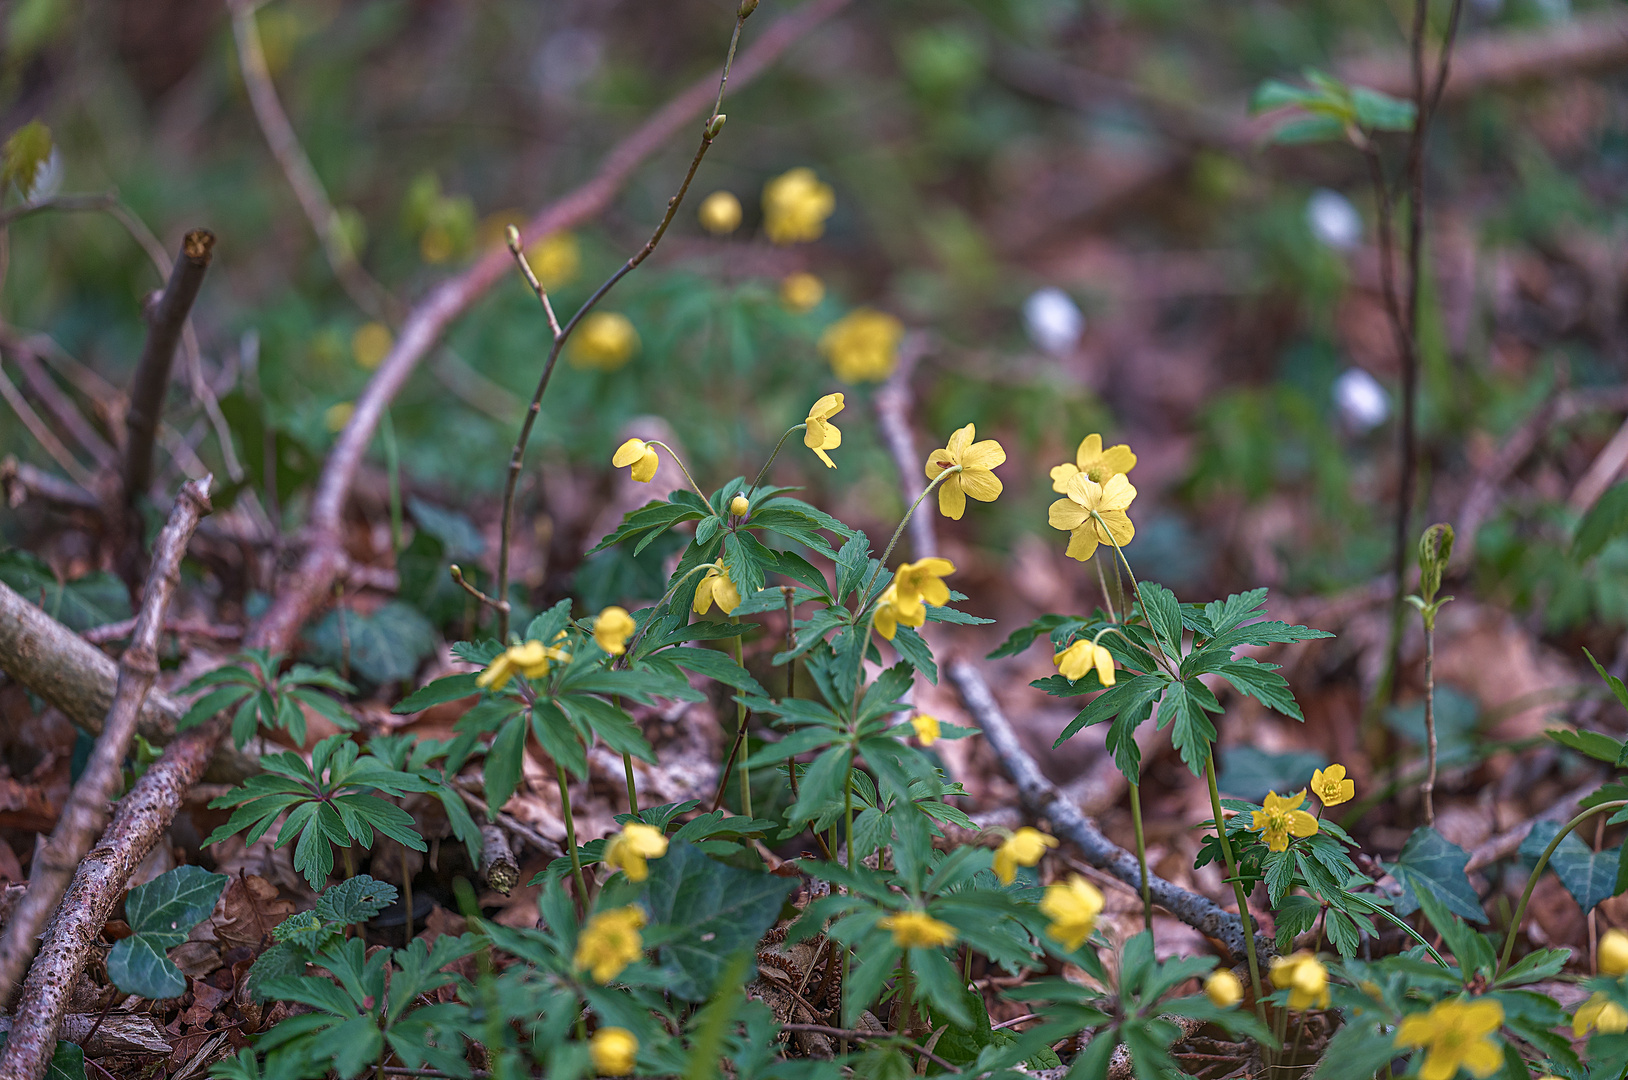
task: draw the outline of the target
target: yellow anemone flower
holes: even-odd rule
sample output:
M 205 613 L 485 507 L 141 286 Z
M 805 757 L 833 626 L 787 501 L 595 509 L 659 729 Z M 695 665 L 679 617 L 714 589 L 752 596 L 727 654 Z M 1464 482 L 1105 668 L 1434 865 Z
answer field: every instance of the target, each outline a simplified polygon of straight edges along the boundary
M 940 738 L 940 727 L 939 722 L 935 717 L 925 714 L 918 714 L 912 718 L 911 723 L 918 740 L 923 747 L 929 747 Z
M 893 943 L 900 948 L 933 948 L 953 944 L 959 935 L 954 927 L 935 919 L 924 911 L 908 910 L 879 919 L 877 926 L 892 931 Z
M 384 324 L 377 322 L 369 322 L 358 328 L 351 337 L 351 348 L 353 357 L 359 367 L 370 371 L 377 368 L 393 346 L 394 340 L 391 331 Z
M 837 467 L 826 451 L 839 447 L 842 440 L 840 429 L 829 422 L 830 418 L 845 408 L 844 396 L 841 392 L 823 396 L 814 403 L 805 420 L 806 428 L 804 438 L 805 446 L 813 450 L 829 469 Z
M 698 585 L 694 596 L 693 608 L 696 613 L 706 615 L 714 602 L 727 617 L 739 604 L 741 599 L 738 591 L 731 579 L 727 568 L 720 563 L 709 568 Z
M 598 1075 L 614 1077 L 629 1076 L 634 1072 L 639 1044 L 635 1035 L 629 1030 L 618 1027 L 604 1027 L 597 1030 L 590 1040 L 589 1049 L 592 1063 Z
M 1052 528 L 1071 533 L 1066 555 L 1081 561 L 1088 561 L 1094 554 L 1099 544 L 1116 544 L 1121 548 L 1134 538 L 1134 527 L 1126 512 L 1138 493 L 1123 474 L 1116 474 L 1100 485 L 1081 474 L 1072 477 L 1067 483 L 1067 498 L 1052 502 L 1047 519 Z
M 1099 890 L 1079 874 L 1071 874 L 1066 882 L 1055 883 L 1047 887 L 1038 907 L 1039 912 L 1052 921 L 1046 928 L 1047 935 L 1057 941 L 1068 951 L 1075 951 L 1088 939 L 1104 906 L 1104 897 Z
M 1254 812 L 1250 830 L 1261 832 L 1263 840 L 1271 852 L 1284 851 L 1288 845 L 1290 836 L 1299 837 L 1311 836 L 1319 831 L 1318 821 L 1310 814 L 1299 808 L 1307 795 L 1304 789 L 1291 798 L 1279 796 L 1274 792 L 1269 792 L 1265 800 L 1263 810 Z
M 511 645 L 494 659 L 477 679 L 477 686 L 499 692 L 517 672 L 525 678 L 540 678 L 546 675 L 554 662 L 568 662 L 572 655 L 566 650 L 553 646 L 544 645 L 541 641 L 532 640 L 521 644 Z
M 630 320 L 620 313 L 597 311 L 588 315 L 579 325 L 570 342 L 569 355 L 572 364 L 578 368 L 611 371 L 619 369 L 640 349 L 640 339 Z
M 943 606 L 950 601 L 950 589 L 941 579 L 956 570 L 951 560 L 938 557 L 928 557 L 917 561 L 901 564 L 896 570 L 893 585 L 896 590 L 896 598 L 901 610 L 908 609 L 914 618 L 916 609 L 924 605 Z
M 654 447 L 637 438 L 628 438 L 614 453 L 612 461 L 614 467 L 631 467 L 631 478 L 638 482 L 649 482 L 655 475 L 660 461 Z
M 997 440 L 988 440 L 974 443 L 975 426 L 970 423 L 951 434 L 946 447 L 933 451 L 926 460 L 925 473 L 929 480 L 934 480 L 946 472 L 954 472 L 938 486 L 939 511 L 947 518 L 958 520 L 963 516 L 967 496 L 982 502 L 993 502 L 1003 491 L 1002 482 L 990 471 L 1006 462 L 1006 453 Z
M 904 333 L 903 324 L 894 316 L 868 308 L 858 308 L 829 326 L 821 335 L 818 345 L 838 378 L 849 383 L 884 380 L 891 374 L 897 364 L 897 352 Z
M 635 632 L 637 628 L 636 622 L 624 608 L 612 605 L 602 610 L 595 620 L 593 631 L 594 640 L 603 651 L 612 656 L 620 655 L 624 652 L 627 641 Z
M 1313 1006 L 1326 1009 L 1330 1004 L 1330 995 L 1327 985 L 1328 975 L 1326 967 L 1311 952 L 1301 951 L 1288 956 L 1273 957 L 1269 976 L 1275 988 L 1290 988 L 1288 1006 L 1291 1011 L 1303 1011 Z
M 766 183 L 762 196 L 765 236 L 777 246 L 817 240 L 823 233 L 825 221 L 834 210 L 835 200 L 832 188 L 819 180 L 812 169 L 798 166 Z
M 1205 984 L 1205 994 L 1217 1008 L 1229 1008 L 1237 1005 L 1243 998 L 1243 988 L 1239 979 L 1228 968 L 1219 968 L 1210 975 Z
M 998 879 L 1005 885 L 1010 885 L 1015 879 L 1017 866 L 1034 866 L 1039 862 L 1047 849 L 1060 846 L 1057 839 L 1031 827 L 1024 826 L 1013 833 L 996 849 L 993 859 L 993 869 Z
M 1111 476 L 1129 473 L 1137 462 L 1136 456 L 1126 444 L 1120 444 L 1104 450 L 1100 434 L 1090 434 L 1082 441 L 1077 450 L 1076 463 L 1063 463 L 1050 470 L 1053 490 L 1062 494 L 1067 494 L 1069 480 L 1080 474 L 1098 484 L 1104 484 Z
M 926 607 L 919 602 L 907 604 L 899 599 L 897 584 L 890 584 L 878 599 L 873 617 L 873 623 L 877 632 L 888 641 L 894 640 L 898 625 L 918 627 L 924 624 L 926 617 Z
M 1427 1048 L 1419 1073 L 1421 1080 L 1452 1080 L 1461 1067 L 1477 1077 L 1487 1077 L 1505 1063 L 1502 1047 L 1493 1035 L 1503 1023 L 1504 1013 L 1499 1001 L 1484 998 L 1470 1001 L 1453 999 L 1439 1002 L 1426 1012 L 1414 1013 L 1404 1017 L 1396 1032 L 1396 1047 Z
M 705 230 L 715 235 L 726 235 L 738 229 L 742 219 L 742 208 L 738 198 L 732 193 L 726 190 L 719 190 L 708 195 L 700 204 L 698 210 L 698 219 Z
M 1575 1012 L 1573 1024 L 1574 1037 L 1581 1038 L 1592 1028 L 1603 1034 L 1618 1034 L 1628 1031 L 1628 1012 L 1601 992 L 1596 992 Z
M 665 856 L 670 842 L 660 829 L 640 822 L 630 822 L 607 841 L 601 858 L 606 864 L 621 869 L 630 881 L 641 882 L 648 878 L 647 860 Z
M 825 295 L 825 285 L 818 276 L 807 272 L 798 272 L 789 275 L 782 280 L 779 291 L 780 300 L 787 309 L 798 314 L 806 313 L 817 307 Z
M 631 905 L 626 907 L 596 913 L 589 920 L 579 935 L 573 963 L 576 970 L 587 970 L 595 982 L 606 983 L 643 955 L 642 939 L 639 931 L 645 924 L 645 916 L 641 908 Z
M 1346 770 L 1343 765 L 1333 764 L 1325 770 L 1315 770 L 1311 782 L 1311 789 L 1326 808 L 1347 802 L 1354 797 L 1354 781 L 1346 778 Z
M 1610 929 L 1600 939 L 1597 951 L 1597 963 L 1600 973 L 1615 978 L 1628 973 L 1628 934 L 1619 929 Z
M 1079 639 L 1054 656 L 1054 662 L 1061 673 L 1072 681 L 1077 681 L 1094 667 L 1101 685 L 1106 688 L 1115 685 L 1115 664 L 1111 653 L 1099 644 L 1086 639 Z

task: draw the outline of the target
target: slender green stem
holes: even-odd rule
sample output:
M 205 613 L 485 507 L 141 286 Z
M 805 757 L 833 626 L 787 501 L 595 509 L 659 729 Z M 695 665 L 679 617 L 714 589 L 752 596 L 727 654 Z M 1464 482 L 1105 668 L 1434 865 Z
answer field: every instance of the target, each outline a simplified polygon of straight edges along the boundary
M 1118 622 L 1115 606 L 1108 588 L 1100 554 L 1100 552 L 1093 556 L 1093 563 L 1095 567 L 1104 601 L 1111 622 Z M 1116 579 L 1117 577 L 1117 565 L 1116 567 Z
M 556 761 L 555 766 L 562 806 L 562 816 L 565 824 L 567 846 L 582 913 L 586 917 L 589 901 L 586 883 L 581 864 L 576 838 L 572 808 L 565 771 L 563 767 Z
M 852 763 L 850 762 L 844 785 L 844 830 L 846 867 L 851 873 L 854 863 L 853 824 L 854 820 L 853 805 Z M 850 992 L 851 949 L 844 947 L 842 961 L 842 991 L 845 996 Z M 847 1053 L 847 1040 L 844 1036 L 841 1042 L 840 1051 L 843 1056 Z
M 786 651 L 789 655 L 795 649 L 794 620 L 795 622 L 794 587 L 782 586 L 782 591 L 786 606 L 787 625 L 786 632 Z M 795 698 L 795 658 L 788 658 L 786 665 L 786 678 L 785 701 Z M 793 802 L 799 797 L 795 756 L 787 758 L 787 775 Z
M 1207 755 L 1206 776 L 1215 826 L 1229 877 L 1233 883 L 1245 945 L 1258 1019 L 1265 1023 L 1264 999 L 1252 920 L 1248 907 L 1246 894 L 1238 877 L 1237 866 L 1230 839 L 1227 835 L 1217 784 L 1213 748 Z
M 1425 653 L 1425 703 L 1424 713 L 1427 741 L 1427 777 L 1421 786 L 1424 808 L 1424 824 L 1428 827 L 1434 827 L 1434 803 L 1433 798 L 1437 775 L 1437 756 L 1438 746 L 1434 710 L 1434 612 L 1426 612 L 1424 619 Z
M 659 440 L 652 440 L 647 443 L 648 446 L 660 447 L 665 450 L 679 468 L 692 488 L 704 502 L 708 502 L 708 498 L 689 472 L 679 456 L 671 447 Z
M 696 573 L 711 568 L 715 563 L 702 563 L 686 571 L 667 591 L 654 607 L 651 615 L 627 644 L 622 657 L 618 658 L 620 662 L 625 662 L 634 652 L 636 648 L 655 621 L 661 610 L 673 597 L 686 580 Z
M 885 565 L 913 514 L 929 494 L 949 476 L 960 472 L 957 468 L 944 471 L 931 481 L 906 512 L 891 537 L 880 559 L 872 569 L 858 595 L 860 603 L 865 603 L 872 583 Z
M 1547 865 L 1550 858 L 1561 842 L 1584 821 L 1598 813 L 1628 806 L 1628 800 L 1619 800 L 1599 804 L 1584 810 L 1560 829 L 1541 854 L 1529 877 L 1528 881 L 1512 918 L 1495 976 L 1501 974 L 1508 967 L 1517 933 L 1536 884 Z
M 1136 850 L 1140 872 L 1140 882 L 1144 911 L 1145 927 L 1151 935 L 1153 928 L 1153 912 L 1143 822 L 1139 792 L 1139 783 L 1131 783 L 1129 787 L 1129 791 Z
M 737 698 L 738 742 L 741 749 L 739 782 L 741 790 L 741 805 L 744 816 L 750 819 L 753 815 L 750 786 L 750 776 L 747 762 L 750 756 L 747 752 L 748 711 L 744 701 Z M 743 654 L 743 640 L 741 634 L 734 637 L 736 664 L 744 669 Z
M 782 448 L 786 440 L 793 432 L 806 429 L 807 423 L 802 423 L 789 428 L 782 436 L 754 479 L 749 491 L 755 491 L 761 483 L 768 470 Z
M 630 814 L 637 818 L 639 810 L 635 778 L 631 755 L 624 752 L 622 756 L 624 765 L 625 780 Z
M 1446 962 L 1428 940 L 1413 927 L 1389 909 L 1366 901 L 1361 894 L 1347 894 L 1349 898 L 1362 903 L 1367 913 L 1381 915 L 1405 932 L 1421 945 L 1438 964 L 1444 968 L 1448 966 Z
M 386 462 L 392 551 L 398 554 L 403 550 L 403 518 L 399 450 L 390 409 L 386 408 L 382 414 L 380 431 Z
M 402 879 L 402 893 L 405 917 L 405 941 L 409 946 L 414 937 L 414 903 L 412 883 L 412 876 L 407 848 L 403 846 L 401 850 L 400 864 Z

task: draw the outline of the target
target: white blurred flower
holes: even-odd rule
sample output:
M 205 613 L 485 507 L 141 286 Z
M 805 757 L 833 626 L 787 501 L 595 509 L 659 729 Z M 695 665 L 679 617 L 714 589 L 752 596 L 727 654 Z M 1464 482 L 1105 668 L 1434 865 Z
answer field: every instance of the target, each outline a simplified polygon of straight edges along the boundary
M 1372 430 L 1385 422 L 1389 414 L 1389 401 L 1385 390 L 1371 374 L 1360 368 L 1352 367 L 1342 373 L 1334 383 L 1333 392 L 1336 405 L 1342 420 L 1352 429 L 1360 433 Z
M 1357 247 L 1361 240 L 1363 227 L 1360 215 L 1355 207 L 1344 195 L 1329 189 L 1317 189 L 1308 200 L 1306 211 L 1307 224 L 1318 240 L 1335 250 L 1348 251 Z
M 35 175 L 33 185 L 25 195 L 25 203 L 37 203 L 53 197 L 60 191 L 63 181 L 63 165 L 59 147 L 53 145 L 49 156 L 39 167 Z
M 1079 307 L 1065 292 L 1055 287 L 1045 287 L 1031 294 L 1024 303 L 1022 312 L 1025 328 L 1031 340 L 1041 349 L 1054 355 L 1062 355 L 1071 351 L 1080 339 L 1084 328 L 1084 317 Z

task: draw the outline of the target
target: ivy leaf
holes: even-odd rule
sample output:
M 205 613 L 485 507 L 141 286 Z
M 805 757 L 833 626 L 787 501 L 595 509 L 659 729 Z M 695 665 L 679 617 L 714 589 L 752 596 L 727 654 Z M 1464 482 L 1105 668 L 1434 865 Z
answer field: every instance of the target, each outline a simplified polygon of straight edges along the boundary
M 338 667 L 348 649 L 350 671 L 360 679 L 375 686 L 411 679 L 421 661 L 435 650 L 438 638 L 434 628 L 425 617 L 412 607 L 399 601 L 390 601 L 369 616 L 354 611 L 332 611 L 305 637 L 313 658 L 323 666 Z M 340 626 L 341 616 L 344 621 L 343 635 Z
M 0 552 L 0 579 L 30 602 L 40 604 L 43 610 L 77 632 L 126 620 L 133 615 L 127 591 L 117 577 L 109 573 L 98 571 L 62 584 L 48 564 L 37 556 L 17 549 Z
M 713 860 L 689 843 L 674 839 L 664 857 L 649 864 L 648 899 L 655 928 L 646 933 L 647 940 L 657 944 L 659 963 L 672 980 L 668 985 L 671 992 L 689 1001 L 704 1000 L 731 958 L 744 950 L 752 950 L 775 920 L 793 882 L 765 873 L 748 871 Z
M 1595 852 L 1573 832 L 1563 839 L 1550 856 L 1547 867 L 1555 873 L 1586 915 L 1601 901 L 1616 895 L 1621 848 L 1614 848 Z M 1520 856 L 1535 862 L 1560 830 L 1559 822 L 1537 821 L 1519 847 Z
M 228 880 L 227 875 L 211 873 L 190 864 L 174 869 L 129 892 L 126 898 L 126 920 L 134 933 L 116 943 L 107 960 L 108 974 L 121 991 L 156 1000 L 178 997 L 186 991 L 186 978 L 164 953 L 185 941 L 190 930 L 209 915 Z
M 1479 923 L 1487 921 L 1478 896 L 1468 880 L 1465 870 L 1469 857 L 1465 851 L 1430 828 L 1420 827 L 1412 833 L 1395 863 L 1381 863 L 1405 889 L 1395 907 L 1397 915 L 1406 915 L 1417 909 L 1416 890 L 1426 889 L 1451 912 L 1469 921 Z

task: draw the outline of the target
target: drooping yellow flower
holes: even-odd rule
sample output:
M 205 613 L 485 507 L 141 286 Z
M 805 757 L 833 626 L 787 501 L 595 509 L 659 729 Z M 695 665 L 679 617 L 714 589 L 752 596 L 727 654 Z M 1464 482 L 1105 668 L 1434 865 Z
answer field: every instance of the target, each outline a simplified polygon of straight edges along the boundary
M 1047 849 L 1059 847 L 1059 840 L 1032 827 L 1024 826 L 1015 831 L 996 849 L 993 859 L 993 870 L 1003 885 L 1010 885 L 1015 879 L 1017 866 L 1034 866 L 1039 862 Z
M 947 518 L 958 520 L 963 516 L 967 496 L 982 502 L 992 502 L 1000 496 L 1003 490 L 1002 482 L 990 471 L 1006 462 L 1006 453 L 997 440 L 987 440 L 975 443 L 975 425 L 970 423 L 951 434 L 946 447 L 933 451 L 926 460 L 925 471 L 928 480 L 937 479 L 942 473 L 954 471 L 937 487 L 940 512 Z
M 358 328 L 353 334 L 351 340 L 352 355 L 359 367 L 370 371 L 376 369 L 394 345 L 393 335 L 387 326 L 378 322 L 369 322 Z
M 1050 470 L 1053 490 L 1066 495 L 1069 481 L 1076 475 L 1082 475 L 1100 485 L 1114 475 L 1127 474 L 1134 468 L 1138 458 L 1125 443 L 1103 450 L 1101 435 L 1093 433 L 1085 438 L 1079 446 L 1075 463 L 1063 463 Z
M 591 1061 L 598 1075 L 615 1077 L 628 1076 L 634 1072 L 639 1044 L 635 1035 L 629 1030 L 618 1027 L 604 1027 L 597 1030 L 591 1038 L 589 1046 Z
M 1239 979 L 1228 968 L 1219 968 L 1210 975 L 1205 984 L 1205 994 L 1213 1004 L 1219 1008 L 1229 1008 L 1238 1004 L 1243 998 L 1243 988 Z
M 940 723 L 935 717 L 925 714 L 918 714 L 911 719 L 911 723 L 918 740 L 923 747 L 929 747 L 940 738 Z
M 1057 941 L 1068 951 L 1075 951 L 1088 939 L 1104 906 L 1104 897 L 1098 889 L 1079 874 L 1071 874 L 1066 881 L 1048 886 L 1038 906 L 1038 911 L 1052 921 L 1046 928 L 1047 935 Z
M 1116 474 L 1101 485 L 1079 473 L 1067 482 L 1067 498 L 1052 502 L 1047 519 L 1052 528 L 1071 533 L 1066 555 L 1081 561 L 1088 561 L 1094 554 L 1099 544 L 1116 544 L 1121 548 L 1134 538 L 1134 527 L 1126 512 L 1138 493 L 1123 474 Z
M 618 312 L 595 311 L 584 318 L 571 338 L 568 352 L 572 364 L 578 368 L 614 371 L 623 366 L 640 348 L 640 339 L 630 320 Z
M 595 913 L 580 932 L 573 962 L 576 971 L 587 970 L 595 982 L 607 983 L 644 954 L 640 932 L 646 921 L 643 910 L 636 905 Z
M 1301 951 L 1288 956 L 1273 957 L 1269 976 L 1274 987 L 1291 989 L 1287 1006 L 1294 1011 L 1303 1011 L 1314 1006 L 1326 1009 L 1330 1003 L 1327 968 L 1309 951 Z
M 868 308 L 858 308 L 831 325 L 821 335 L 818 345 L 838 378 L 849 383 L 885 380 L 896 367 L 898 348 L 904 333 L 903 323 L 891 315 Z
M 647 860 L 665 856 L 670 842 L 661 829 L 639 822 L 630 822 L 608 840 L 601 857 L 606 864 L 621 869 L 630 881 L 641 882 L 648 878 Z
M 527 263 L 545 290 L 553 290 L 570 282 L 577 274 L 581 262 L 580 245 L 576 237 L 568 231 L 558 231 L 536 240 L 525 248 Z
M 563 649 L 534 639 L 521 644 L 512 645 L 496 657 L 477 679 L 477 686 L 498 691 L 502 689 L 516 673 L 526 678 L 541 678 L 547 674 L 554 662 L 569 662 L 571 654 Z
M 1591 1028 L 1603 1034 L 1618 1034 L 1628 1031 L 1628 1011 L 1610 999 L 1602 992 L 1595 992 L 1575 1013 L 1573 1023 L 1574 1038 L 1582 1038 Z
M 697 587 L 692 608 L 696 613 L 706 615 L 714 602 L 727 617 L 741 601 L 738 590 L 730 578 L 727 568 L 720 564 L 714 564 L 704 575 Z
M 1461 1067 L 1477 1077 L 1486 1077 L 1503 1066 L 1504 1056 L 1500 1043 L 1492 1037 L 1502 1024 L 1504 1016 L 1502 1005 L 1496 1000 L 1484 998 L 1473 1000 L 1452 999 L 1440 1002 L 1427 1011 L 1406 1016 L 1396 1030 L 1395 1043 L 1397 1047 L 1428 1048 L 1419 1073 L 1421 1080 L 1452 1080 Z
M 806 428 L 804 438 L 805 446 L 813 450 L 828 468 L 835 468 L 835 462 L 827 455 L 828 450 L 840 447 L 842 439 L 840 430 L 833 424 L 829 422 L 831 417 L 845 409 L 844 395 L 840 392 L 823 396 L 814 403 L 805 420 Z
M 927 604 L 934 606 L 943 606 L 950 601 L 950 590 L 941 578 L 955 572 L 955 566 L 950 560 L 939 557 L 928 557 L 916 561 L 902 564 L 896 570 L 893 584 L 896 588 L 899 603 L 906 606 Z
M 1311 789 L 1326 808 L 1347 802 L 1354 797 L 1354 781 L 1346 778 L 1346 768 L 1339 764 L 1332 764 L 1325 770 L 1315 770 L 1311 782 Z
M 897 584 L 890 584 L 878 598 L 873 617 L 874 628 L 887 641 L 894 640 L 898 625 L 918 627 L 924 624 L 926 617 L 926 610 L 923 604 L 905 605 L 899 600 Z
M 735 231 L 740 225 L 742 218 L 742 208 L 738 198 L 731 192 L 723 189 L 709 194 L 700 204 L 697 212 L 700 223 L 706 231 L 715 235 L 726 235 Z
M 1600 939 L 1597 951 L 1597 965 L 1600 973 L 1615 978 L 1628 973 L 1628 934 L 1619 929 L 1610 929 Z
M 954 927 L 935 919 L 924 911 L 911 910 L 884 917 L 878 921 L 878 926 L 891 931 L 894 944 L 901 948 L 935 948 L 955 943 L 958 935 Z
M 1270 851 L 1284 851 L 1288 845 L 1290 836 L 1299 837 L 1311 836 L 1319 831 L 1318 821 L 1310 814 L 1299 808 L 1307 795 L 1304 789 L 1291 798 L 1282 797 L 1273 792 L 1269 792 L 1264 802 L 1264 810 L 1254 811 L 1250 830 L 1262 832 L 1262 839 Z
M 736 494 L 731 500 L 728 507 L 730 514 L 736 517 L 743 517 L 750 511 L 750 500 L 743 494 Z
M 1054 654 L 1054 661 L 1060 673 L 1072 681 L 1080 680 L 1090 669 L 1095 668 L 1101 686 L 1108 687 L 1115 685 L 1115 666 L 1112 654 L 1099 644 L 1086 639 L 1078 639 L 1062 651 Z
M 785 277 L 781 282 L 779 292 L 781 302 L 788 310 L 803 315 L 818 306 L 825 296 L 825 287 L 823 281 L 816 275 L 806 272 L 796 272 Z
M 813 170 L 806 167 L 796 167 L 766 183 L 762 196 L 765 234 L 773 244 L 786 245 L 817 240 L 823 233 L 825 221 L 834 210 L 835 202 L 832 188 L 818 179 Z
M 638 482 L 649 482 L 655 476 L 659 463 L 659 458 L 654 447 L 637 438 L 629 438 L 617 450 L 613 456 L 612 462 L 615 467 L 631 467 L 631 478 Z
M 613 605 L 602 610 L 595 620 L 593 631 L 594 640 L 603 651 L 615 657 L 624 653 L 627 640 L 636 632 L 637 624 L 630 614 L 622 607 Z

